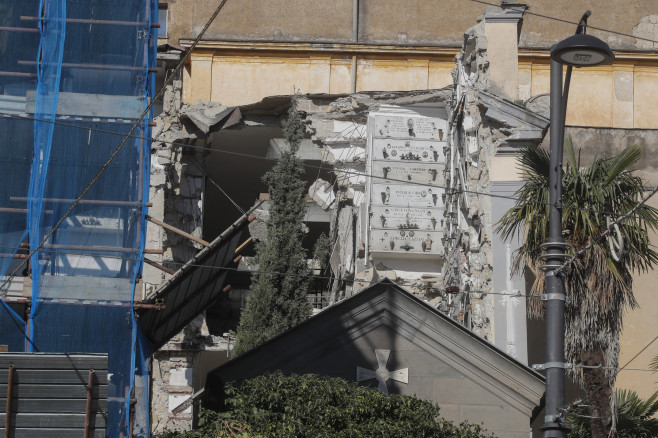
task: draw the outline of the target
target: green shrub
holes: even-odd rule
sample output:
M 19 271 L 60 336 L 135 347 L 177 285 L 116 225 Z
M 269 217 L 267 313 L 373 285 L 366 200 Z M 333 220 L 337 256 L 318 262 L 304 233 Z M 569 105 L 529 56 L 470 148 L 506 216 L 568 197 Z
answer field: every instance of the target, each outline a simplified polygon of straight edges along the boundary
M 204 411 L 203 422 L 196 431 L 170 436 L 179 438 L 208 437 L 301 437 L 326 438 L 332 437 L 369 438 L 424 437 L 477 438 L 486 436 L 479 425 L 464 423 L 457 426 L 449 421 L 439 417 L 439 406 L 412 396 L 396 395 L 385 395 L 373 388 L 358 386 L 343 379 L 323 377 L 311 374 L 286 376 L 279 372 L 244 381 L 240 386 L 229 385 L 226 389 L 226 404 L 224 412 Z M 241 428 L 234 436 L 222 428 L 226 425 Z

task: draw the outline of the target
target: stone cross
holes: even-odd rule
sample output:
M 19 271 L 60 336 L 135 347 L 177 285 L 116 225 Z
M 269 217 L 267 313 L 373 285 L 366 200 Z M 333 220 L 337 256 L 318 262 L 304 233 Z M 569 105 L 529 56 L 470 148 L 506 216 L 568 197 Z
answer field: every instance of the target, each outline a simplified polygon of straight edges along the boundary
M 357 366 L 357 382 L 373 379 L 376 379 L 379 383 L 378 388 L 383 394 L 388 394 L 386 382 L 390 379 L 406 384 L 408 383 L 408 368 L 406 368 L 394 371 L 388 371 L 387 364 L 391 350 L 384 350 L 374 349 L 376 355 L 378 368 L 374 371 Z

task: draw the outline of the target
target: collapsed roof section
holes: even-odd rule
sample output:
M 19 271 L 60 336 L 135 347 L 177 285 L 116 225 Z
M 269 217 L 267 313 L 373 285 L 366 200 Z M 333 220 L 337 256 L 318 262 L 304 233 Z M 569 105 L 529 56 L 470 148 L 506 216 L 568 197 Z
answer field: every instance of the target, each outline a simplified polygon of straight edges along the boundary
M 253 218 L 251 209 L 206 247 L 190 260 L 153 294 L 145 300 L 144 304 L 154 305 L 138 309 L 139 323 L 143 333 L 152 343 L 155 349 L 159 348 L 179 332 L 190 322 L 216 300 L 223 291 L 227 291 L 230 285 L 225 285 L 225 280 L 230 269 L 226 269 L 235 261 L 235 251 L 239 244 L 243 229 Z

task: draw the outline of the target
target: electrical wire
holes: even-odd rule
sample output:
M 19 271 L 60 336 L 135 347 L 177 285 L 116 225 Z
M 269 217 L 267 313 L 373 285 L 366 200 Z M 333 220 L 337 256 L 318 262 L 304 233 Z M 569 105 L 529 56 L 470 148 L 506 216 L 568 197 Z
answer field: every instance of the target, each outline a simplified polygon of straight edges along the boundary
M 658 41 L 648 38 L 629 34 L 604 28 L 598 27 L 591 25 L 587 24 L 587 29 L 593 29 L 608 33 L 627 37 L 650 42 L 658 44 Z M 578 26 L 580 25 L 580 23 L 556 17 L 538 13 L 534 13 L 527 9 L 516 9 L 516 11 L 521 12 L 525 14 L 534 16 L 567 24 Z M 500 7 L 500 4 L 491 3 L 481 0 L 469 0 L 469 1 L 486 5 Z M 514 10 L 512 7 L 510 10 Z
M 245 270 L 231 267 L 224 267 L 211 265 L 166 261 L 168 265 L 186 266 L 244 273 L 255 273 L 257 274 L 268 273 L 281 276 L 316 279 L 321 280 L 331 280 L 335 277 L 310 274 L 292 274 L 274 271 Z M 511 294 L 503 292 L 493 292 L 481 290 L 461 290 L 454 292 L 446 288 L 441 288 L 428 286 L 426 287 L 419 287 L 424 290 L 456 295 L 461 294 L 498 295 L 513 298 L 529 298 L 538 299 L 541 295 L 517 294 Z M 39 250 L 43 253 L 48 253 L 61 254 L 94 258 L 104 258 L 121 260 L 125 261 L 144 262 L 143 258 L 132 257 L 128 256 L 117 256 L 113 255 L 71 250 L 46 249 Z M 356 279 L 340 279 L 343 281 L 353 283 L 361 281 Z M 6 246 L 0 248 L 11 248 Z M 113 252 L 111 249 L 107 252 Z
M 123 139 L 117 148 L 92 180 L 42 241 L 0 286 L 0 290 L 11 280 L 33 254 L 42 247 L 95 183 L 123 147 L 129 138 L 137 138 L 152 141 L 159 141 L 149 138 L 131 135 L 151 109 L 155 102 L 162 94 L 168 84 L 175 75 L 171 74 L 162 87 L 143 112 L 127 134 L 122 134 L 110 131 L 47 120 L 39 121 L 83 129 L 98 131 L 115 135 L 121 135 Z M 588 245 L 574 254 L 559 268 L 554 272 L 559 273 L 568 267 L 577 257 L 593 247 L 599 241 L 608 235 L 613 227 L 629 217 L 658 191 L 658 186 L 651 191 L 652 192 L 628 212 L 612 222 L 606 231 Z M 179 70 L 212 22 L 223 7 L 227 0 L 223 0 L 174 70 L 174 73 Z M 201 147 L 174 142 L 161 141 L 162 143 L 213 151 L 264 159 L 268 158 Z M 366 173 L 334 169 L 335 173 L 348 175 L 352 174 L 369 178 L 378 178 L 396 182 L 411 183 L 406 181 L 364 174 Z M 452 191 L 456 193 L 468 193 L 495 198 L 501 198 L 519 201 L 517 197 L 478 192 L 463 189 Z M 528 14 L 571 24 L 579 24 L 571 21 L 525 11 Z M 243 213 L 243 211 L 212 178 L 212 183 Z M 639 37 L 592 26 L 587 27 L 639 39 Z M 617 215 L 617 213 L 582 208 L 578 207 L 577 210 L 584 210 L 607 215 Z M 34 120 L 39 120 L 25 116 L 18 116 L 14 114 L 0 113 L 2 115 Z M 499 6 L 480 0 L 469 0 L 471 1 L 492 6 Z M 318 173 L 322 171 L 322 166 L 303 165 L 318 168 Z M 528 200 L 527 202 L 549 205 L 549 203 L 544 203 Z M 447 190 L 451 189 L 443 186 L 433 186 Z M 426 184 L 414 183 L 418 185 L 426 186 Z M 208 177 L 207 173 L 202 169 L 204 173 Z M 658 42 L 646 39 L 647 41 Z
M 226 192 L 217 182 L 213 179 L 196 159 L 197 158 L 193 158 L 193 162 L 195 165 L 214 186 L 234 205 L 242 215 L 246 215 L 246 211 L 239 206 Z
M 615 370 L 618 372 L 623 370 L 624 371 L 634 371 L 653 372 L 657 372 L 658 370 L 649 368 L 624 368 L 612 367 L 596 366 L 592 365 L 590 366 L 578 364 L 574 364 L 573 366 L 574 368 L 595 369 L 600 369 Z
M 210 265 L 167 261 L 166 263 L 170 265 L 185 266 L 241 273 L 256 274 L 260 274 L 264 273 L 289 277 L 308 278 L 320 280 L 334 280 L 333 276 L 325 276 L 310 274 L 300 274 L 296 275 L 288 273 L 274 271 L 270 272 L 255 270 L 247 270 L 231 267 L 225 267 Z M 418 287 L 424 290 L 453 295 L 465 294 L 470 295 L 476 294 L 481 295 L 506 296 L 509 298 L 526 298 L 536 299 L 541 297 L 539 295 L 517 294 L 511 294 L 503 292 L 495 292 L 479 290 L 460 290 L 456 292 L 450 291 L 446 288 L 428 287 Z M 605 369 L 614 370 L 618 373 L 624 371 L 656 372 L 657 370 L 646 368 L 628 368 L 628 365 L 653 344 L 658 338 L 658 335 L 621 367 L 609 367 L 578 364 L 573 364 L 573 368 L 594 369 Z M 87 253 L 80 251 L 66 251 L 51 249 L 41 249 L 40 251 L 44 253 L 50 253 L 89 257 L 95 257 L 115 259 L 126 261 L 143 262 L 143 258 L 109 255 L 94 253 Z M 360 280 L 344 278 L 340 280 L 349 283 L 359 282 Z M 4 246 L 0 246 L 0 248 L 9 249 L 15 249 L 12 247 Z
M 648 348 L 657 340 L 658 340 L 658 336 L 657 336 L 651 341 L 637 353 L 629 360 L 627 361 L 625 365 L 619 368 L 619 371 L 626 369 L 627 366 Z
M 165 263 L 170 265 L 187 266 L 208 269 L 226 271 L 239 273 L 258 274 L 264 273 L 289 277 L 308 278 L 320 280 L 331 280 L 335 277 L 310 274 L 293 274 L 274 271 L 270 272 L 255 270 L 247 270 L 231 267 L 224 267 L 211 265 L 187 263 L 169 261 Z M 460 290 L 457 292 L 448 291 L 447 288 L 427 287 L 419 287 L 424 290 L 453 295 L 465 294 L 470 295 L 476 294 L 483 295 L 506 296 L 510 298 L 540 298 L 540 295 L 515 294 L 511 294 L 503 292 L 495 292 L 476 290 Z M 614 367 L 594 366 L 579 364 L 573 364 L 573 368 L 594 369 L 605 369 L 614 370 L 618 373 L 624 371 L 657 372 L 656 370 L 648 368 L 628 368 L 628 365 L 655 342 L 658 338 L 658 335 L 635 355 L 623 367 Z M 97 257 L 139 262 L 143 262 L 144 259 L 122 256 L 117 256 L 100 254 L 86 253 L 79 251 L 67 251 L 43 249 L 40 252 L 71 255 L 76 256 Z M 360 280 L 350 279 L 340 279 L 351 284 Z M 0 246 L 0 248 L 12 248 L 5 246 Z M 6 301 L 11 303 L 11 299 Z
M 238 157 L 262 160 L 275 163 L 277 159 L 231 151 L 187 144 L 182 142 L 158 140 L 153 138 L 134 135 L 131 135 L 130 138 L 153 142 L 166 144 L 177 147 L 194 149 L 212 153 L 219 153 Z M 124 136 L 125 134 L 107 130 L 87 127 L 54 121 L 45 120 L 32 117 L 0 112 L 0 116 L 10 117 L 36 121 L 86 130 L 120 136 Z M 333 169 L 333 172 L 338 174 L 337 178 L 347 175 L 361 176 L 366 178 L 384 180 L 384 181 L 405 183 L 407 185 L 414 185 L 426 187 L 429 185 L 423 183 L 393 178 L 387 178 L 362 172 L 339 169 Z M 428 187 L 435 187 L 439 189 L 443 189 L 452 194 L 461 194 L 465 193 L 499 199 L 506 199 L 516 201 L 522 200 L 515 196 L 487 193 L 475 190 L 459 189 L 452 189 L 446 186 L 440 185 L 432 185 Z M 591 209 L 589 208 L 572 206 L 568 207 L 562 206 L 562 210 L 573 210 L 589 212 L 610 216 L 618 216 L 618 212 Z M 530 204 L 549 206 L 553 204 L 548 202 L 544 202 L 528 199 L 523 202 Z M 301 163 L 305 167 L 315 169 L 324 169 L 320 166 L 306 163 Z M 631 217 L 638 218 L 636 215 Z
M 643 205 L 653 196 L 658 192 L 658 187 L 656 187 L 630 210 L 627 213 L 620 216 L 614 221 L 609 224 L 607 229 L 587 245 L 573 254 L 559 267 L 553 271 L 555 275 L 557 275 L 569 267 L 573 263 L 575 259 L 590 249 L 614 230 L 615 225 L 619 225 L 621 222 L 629 217 Z
M 28 259 L 42 247 L 55 232 L 81 200 L 89 191 L 123 148 L 133 133 L 151 110 L 158 99 L 164 94 L 166 87 L 173 79 L 177 71 L 181 69 L 186 61 L 190 56 L 193 50 L 198 44 L 205 33 L 228 0 L 222 0 L 201 31 L 173 71 L 171 75 L 165 81 L 161 88 L 151 100 L 114 151 L 81 193 L 43 239 L 30 253 L 26 259 L 8 276 L 0 286 L 1 291 L 16 274 L 27 262 Z

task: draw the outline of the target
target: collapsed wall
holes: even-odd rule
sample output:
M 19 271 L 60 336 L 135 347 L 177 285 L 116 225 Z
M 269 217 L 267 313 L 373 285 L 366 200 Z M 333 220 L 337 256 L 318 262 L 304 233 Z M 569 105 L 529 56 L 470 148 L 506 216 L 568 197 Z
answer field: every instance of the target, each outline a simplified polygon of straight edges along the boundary
M 513 173 L 497 170 L 513 156 L 521 145 L 542 142 L 548 120 L 513 102 L 489 93 L 488 45 L 483 22 L 467 31 L 463 49 L 457 57 L 453 88 L 405 92 L 362 92 L 350 95 L 298 95 L 298 107 L 304 118 L 310 139 L 303 143 L 300 152 L 306 160 L 320 160 L 320 171 L 332 171 L 309 182 L 309 198 L 327 215 L 330 226 L 332 280 L 327 300 L 333 303 L 387 277 L 523 362 L 527 361 L 525 342 L 525 308 L 523 279 L 511 276 L 510 252 L 516 249 L 495 235 L 494 225 L 500 212 L 509 207 L 509 202 L 498 201 L 491 195 L 512 194 L 520 183 Z M 152 186 L 153 212 L 166 222 L 201 238 L 205 174 L 203 147 L 212 131 L 224 128 L 247 132 L 245 128 L 276 122 L 284 115 L 291 97 L 271 97 L 258 104 L 229 109 L 220 104 L 199 102 L 176 109 L 180 102 L 171 97 L 170 106 L 157 120 Z M 172 409 L 194 392 L 193 368 L 199 368 L 199 351 L 226 352 L 228 339 L 210 335 L 202 316 L 154 356 L 154 422 L 178 428 L 190 427 L 192 409 L 173 415 Z M 198 250 L 195 243 L 163 231 L 149 229 L 150 247 L 165 249 L 159 262 L 174 269 Z M 165 275 L 152 270 L 144 279 L 146 287 L 156 287 Z M 282 147 L 274 138 L 268 157 Z M 257 234 L 258 224 L 250 228 Z M 228 115 L 238 110 L 235 119 Z
M 195 105 L 182 105 L 180 100 L 182 84 L 179 76 L 167 87 L 164 97 L 163 112 L 154 119 L 151 165 L 150 200 L 153 205 L 149 210 L 150 217 L 163 222 L 191 235 L 202 240 L 203 210 L 206 175 L 204 150 L 211 126 L 225 115 L 226 107 L 220 104 L 202 103 Z M 192 395 L 195 386 L 193 371 L 198 353 L 207 349 L 226 355 L 227 339 L 210 335 L 203 313 L 153 355 L 152 370 L 152 391 L 151 412 L 153 433 L 159 433 L 168 430 L 187 430 L 192 426 L 193 415 L 191 406 L 174 415 L 173 410 Z M 144 297 L 151 295 L 175 272 L 204 247 L 201 243 L 149 222 L 146 248 L 155 251 L 147 257 L 161 267 L 145 264 L 143 273 Z

